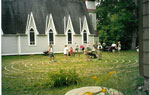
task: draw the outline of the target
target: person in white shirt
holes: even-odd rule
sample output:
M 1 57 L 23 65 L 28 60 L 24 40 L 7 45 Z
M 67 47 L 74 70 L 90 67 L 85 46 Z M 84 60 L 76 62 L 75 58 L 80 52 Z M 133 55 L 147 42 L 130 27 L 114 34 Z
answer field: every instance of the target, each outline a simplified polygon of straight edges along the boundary
M 50 61 L 52 61 L 53 60 L 54 62 L 54 57 L 53 48 L 51 44 L 49 46 L 49 50 L 48 51 L 50 55 Z
M 136 49 L 137 52 L 139 52 L 139 46 L 137 46 Z
M 102 60 L 102 48 L 103 48 L 101 44 L 102 43 L 99 43 L 97 49 L 98 59 L 101 60 Z
M 65 46 L 64 51 L 65 60 L 67 61 L 67 58 L 68 54 L 67 56 L 68 52 L 68 48 L 66 44 Z
M 77 43 L 75 43 L 75 52 L 78 52 L 79 51 L 79 47 Z
M 76 42 L 75 44 L 75 52 L 79 54 L 79 58 L 80 57 L 79 48 L 78 44 Z
M 116 47 L 117 49 L 117 45 L 113 42 L 112 46 L 111 44 L 112 51 L 114 54 Z
M 116 44 L 114 43 L 110 46 L 115 47 L 116 47 Z

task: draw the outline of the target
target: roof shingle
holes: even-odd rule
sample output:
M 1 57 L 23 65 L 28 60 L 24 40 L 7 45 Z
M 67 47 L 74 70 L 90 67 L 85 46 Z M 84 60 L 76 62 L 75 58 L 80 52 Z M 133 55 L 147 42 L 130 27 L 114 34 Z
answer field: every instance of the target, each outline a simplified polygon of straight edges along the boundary
M 53 18 L 57 33 L 60 34 L 64 34 L 64 16 L 68 17 L 70 15 L 74 29 L 74 30 L 76 34 L 80 34 L 80 28 L 79 17 L 83 18 L 84 15 L 85 17 L 86 15 L 89 28 L 91 34 L 94 34 L 94 30 L 87 10 L 84 1 L 78 0 L 2 0 L 2 27 L 4 34 L 12 34 L 21 33 L 25 33 L 26 26 L 28 14 L 29 14 L 32 12 L 34 17 L 35 23 L 37 27 L 39 34 L 45 34 L 46 16 L 50 14 L 51 13 L 53 17 Z

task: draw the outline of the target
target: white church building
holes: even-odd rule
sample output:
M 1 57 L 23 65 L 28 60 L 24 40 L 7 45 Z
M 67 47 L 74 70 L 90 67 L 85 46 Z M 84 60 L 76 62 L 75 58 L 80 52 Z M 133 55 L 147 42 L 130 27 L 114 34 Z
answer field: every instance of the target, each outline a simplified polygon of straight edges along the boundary
M 75 43 L 77 43 L 80 47 L 80 45 L 84 45 L 86 46 L 88 42 L 92 46 L 96 40 L 97 41 L 98 41 L 98 37 L 96 29 L 96 15 L 95 11 L 96 9 L 95 2 L 94 0 L 88 1 L 90 0 L 81 1 L 83 0 L 2 0 L 2 38 L 2 45 L 1 43 L 2 49 L 2 55 L 15 55 L 36 54 L 41 54 L 49 48 L 49 44 L 53 44 L 54 52 L 57 53 L 62 53 L 64 49 L 64 45 L 66 44 L 69 46 L 75 47 Z

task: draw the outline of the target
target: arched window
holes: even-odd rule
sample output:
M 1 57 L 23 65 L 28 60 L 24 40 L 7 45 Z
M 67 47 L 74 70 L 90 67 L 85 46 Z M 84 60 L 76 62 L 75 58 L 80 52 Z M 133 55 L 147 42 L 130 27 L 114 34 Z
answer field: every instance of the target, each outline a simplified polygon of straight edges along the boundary
M 68 32 L 68 44 L 72 44 L 72 34 L 70 30 Z
M 29 39 L 30 37 L 30 45 L 35 45 L 35 34 L 33 29 L 31 27 L 30 32 L 29 37 L 30 35 Z
M 87 33 L 84 29 L 83 36 L 83 43 L 87 43 Z
M 51 29 L 49 32 L 49 44 L 54 44 L 54 40 L 53 31 Z

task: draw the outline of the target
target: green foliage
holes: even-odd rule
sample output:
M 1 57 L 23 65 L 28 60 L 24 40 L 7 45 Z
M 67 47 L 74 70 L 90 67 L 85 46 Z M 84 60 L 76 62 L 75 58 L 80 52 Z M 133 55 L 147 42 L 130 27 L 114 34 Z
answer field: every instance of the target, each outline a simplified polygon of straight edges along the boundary
M 133 1 L 134 0 L 101 0 L 100 6 L 99 4 L 97 7 L 97 20 L 98 18 L 97 27 L 99 32 L 99 36 L 100 42 L 104 42 L 108 45 L 111 45 L 114 40 L 117 44 L 118 41 L 121 41 L 122 47 L 122 49 L 130 49 L 131 45 L 133 32 L 137 29 L 137 18 L 135 13 L 136 7 Z
M 75 84 L 79 84 L 77 83 L 81 80 L 80 79 L 78 75 L 75 70 L 76 69 L 72 70 L 67 70 L 69 71 L 65 70 L 67 71 L 60 69 L 59 72 L 58 72 L 51 74 L 50 75 L 51 80 L 52 82 L 50 83 L 53 83 L 49 85 L 53 85 L 55 87 L 69 86 Z

